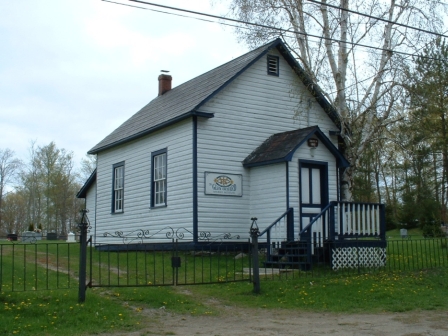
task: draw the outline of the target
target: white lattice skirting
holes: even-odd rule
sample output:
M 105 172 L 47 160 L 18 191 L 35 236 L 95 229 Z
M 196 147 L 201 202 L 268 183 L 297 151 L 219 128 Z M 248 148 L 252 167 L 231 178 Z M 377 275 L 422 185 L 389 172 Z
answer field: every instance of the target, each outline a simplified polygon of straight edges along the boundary
M 344 268 L 371 267 L 381 267 L 386 265 L 386 248 L 382 247 L 341 247 L 337 248 L 332 248 L 332 266 L 333 270 L 336 270 Z

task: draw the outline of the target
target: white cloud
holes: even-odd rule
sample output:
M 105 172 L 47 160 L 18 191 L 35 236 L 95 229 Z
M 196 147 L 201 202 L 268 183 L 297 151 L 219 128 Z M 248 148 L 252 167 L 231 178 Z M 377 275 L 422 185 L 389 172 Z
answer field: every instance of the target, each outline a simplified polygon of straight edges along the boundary
M 174 86 L 178 85 L 243 53 L 245 49 L 238 45 L 231 29 L 222 30 L 219 25 L 187 18 L 117 5 L 101 1 L 85 0 L 68 0 L 62 1 L 44 0 L 1 1 L 0 40 L 0 124 L 1 133 L 0 148 L 11 148 L 22 159 L 27 158 L 30 141 L 37 140 L 37 145 L 45 146 L 53 140 L 58 147 L 74 152 L 78 161 L 88 150 L 157 95 L 157 77 L 162 69 L 171 70 Z M 164 4 L 200 11 L 211 12 L 207 0 L 190 1 L 166 0 Z

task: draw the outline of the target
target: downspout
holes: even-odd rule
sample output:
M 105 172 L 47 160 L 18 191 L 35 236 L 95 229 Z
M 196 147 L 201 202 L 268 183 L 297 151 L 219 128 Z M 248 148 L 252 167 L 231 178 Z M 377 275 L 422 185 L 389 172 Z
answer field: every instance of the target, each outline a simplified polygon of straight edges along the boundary
M 290 209 L 289 208 L 290 191 L 289 188 L 289 163 L 290 162 L 286 161 L 286 210 Z
M 290 211 L 287 216 L 287 239 L 289 240 L 293 240 L 294 232 L 294 214 L 293 209 L 291 213 Z M 289 170 L 289 161 L 286 161 L 286 210 L 288 211 L 290 208 L 290 191 Z
M 193 182 L 192 180 L 193 186 L 193 225 L 193 241 L 195 245 L 198 243 L 198 179 L 197 172 L 198 174 L 197 161 L 197 116 L 193 116 L 193 139 L 192 143 L 193 157 Z
M 97 220 L 97 198 L 98 192 L 97 194 L 98 178 L 98 169 L 96 174 L 95 189 L 95 205 L 94 222 L 94 227 L 95 225 L 94 234 L 94 242 L 96 245 L 96 240 L 97 234 L 96 229 L 97 231 L 97 224 L 96 226 Z M 86 206 L 87 208 L 87 203 Z M 87 199 L 86 200 L 87 202 Z

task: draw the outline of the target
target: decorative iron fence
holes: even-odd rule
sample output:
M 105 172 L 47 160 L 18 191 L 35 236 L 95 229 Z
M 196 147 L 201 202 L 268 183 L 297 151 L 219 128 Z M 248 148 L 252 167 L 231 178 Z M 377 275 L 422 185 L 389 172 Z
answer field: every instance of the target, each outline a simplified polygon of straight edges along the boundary
M 260 279 L 289 279 L 297 277 L 316 277 L 324 275 L 344 275 L 379 272 L 412 271 L 448 266 L 448 238 L 408 239 L 390 239 L 386 241 L 378 240 L 376 245 L 362 238 L 328 242 L 321 246 L 312 246 L 313 242 L 275 243 L 269 246 L 271 260 L 267 260 L 268 250 L 263 242 L 256 250 L 254 241 L 232 240 L 228 234 L 213 242 L 210 237 L 199 242 L 177 239 L 167 239 L 163 242 L 146 238 L 138 244 L 109 244 L 105 242 L 94 244 L 91 239 L 83 243 L 42 240 L 31 241 L 26 237 L 17 237 L 17 241 L 10 241 L 0 236 L 0 292 L 48 290 L 74 288 L 78 287 L 84 296 L 86 287 L 129 287 L 191 285 L 246 281 L 256 282 L 255 271 L 258 271 L 258 287 Z M 316 251 L 311 260 L 304 256 L 309 249 Z M 85 256 L 86 271 L 82 276 L 81 261 Z
M 16 236 L 16 240 L 11 240 L 6 237 L 0 237 L 0 289 L 2 292 L 9 291 L 24 291 L 47 290 L 72 288 L 77 286 L 77 281 L 75 277 L 79 266 L 79 244 L 56 241 L 51 241 L 30 239 L 29 235 L 23 236 Z
M 191 241 L 169 240 L 162 242 L 158 239 L 146 239 L 141 244 L 108 244 L 104 242 L 95 245 L 90 241 L 89 254 L 88 287 L 133 287 L 187 285 L 206 284 L 243 281 L 250 281 L 251 260 L 248 254 L 250 247 L 250 242 L 225 240 L 225 244 L 221 241 L 206 242 L 199 244 L 195 244 Z
M 380 272 L 411 271 L 441 267 L 448 267 L 448 238 L 437 238 L 417 239 L 390 239 L 385 242 L 379 240 L 375 243 L 370 240 L 366 246 L 366 240 L 356 239 L 337 241 L 321 245 L 319 242 L 305 242 L 279 243 L 271 246 L 271 254 L 269 259 L 265 249 L 259 249 L 259 270 L 261 279 L 284 279 L 300 277 L 314 277 L 326 275 L 345 275 Z M 307 252 L 310 248 L 316 252 L 311 259 L 307 258 Z

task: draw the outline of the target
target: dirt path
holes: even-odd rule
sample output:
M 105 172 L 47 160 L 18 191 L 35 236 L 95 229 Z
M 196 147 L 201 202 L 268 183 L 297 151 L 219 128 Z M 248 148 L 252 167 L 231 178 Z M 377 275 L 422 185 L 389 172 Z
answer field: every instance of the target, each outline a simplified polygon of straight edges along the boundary
M 119 334 L 120 335 L 140 336 L 145 335 L 214 335 L 218 336 L 249 335 L 339 335 L 379 335 L 420 336 L 420 335 L 443 336 L 448 335 L 448 311 L 432 311 L 400 313 L 370 314 L 348 314 L 314 313 L 287 310 L 278 310 L 238 308 L 223 306 L 219 316 L 197 316 L 173 314 L 162 310 L 146 310 L 141 313 L 142 323 L 148 327 L 133 333 Z

